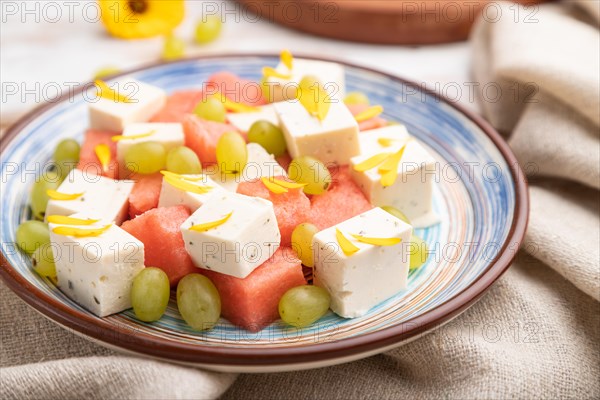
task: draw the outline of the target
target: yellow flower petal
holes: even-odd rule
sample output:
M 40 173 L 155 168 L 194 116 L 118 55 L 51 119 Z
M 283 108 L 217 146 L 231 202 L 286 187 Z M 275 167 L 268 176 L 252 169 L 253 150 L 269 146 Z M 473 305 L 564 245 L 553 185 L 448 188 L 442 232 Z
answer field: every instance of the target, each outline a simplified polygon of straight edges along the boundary
M 318 121 L 323 121 L 326 117 L 329 111 L 331 103 L 329 94 L 326 91 L 322 90 L 319 96 L 323 96 L 323 100 L 321 102 L 320 98 L 317 104 L 316 117 L 320 120 Z
M 363 172 L 374 168 L 383 162 L 390 157 L 393 153 L 379 153 L 359 163 L 354 166 L 354 170 L 359 172 Z
M 103 227 L 99 228 L 86 229 L 82 228 L 78 228 L 66 226 L 62 226 L 56 227 L 51 231 L 57 234 L 66 236 L 83 237 L 95 237 L 100 235 L 108 230 L 113 224 L 108 224 Z
M 228 112 L 239 113 L 243 113 L 256 112 L 260 111 L 260 108 L 246 105 L 241 103 L 230 100 L 226 96 L 218 94 L 225 108 Z
M 110 34 L 116 37 L 127 39 L 145 38 L 169 34 L 183 20 L 184 14 L 184 0 L 100 0 L 98 2 L 100 9 L 100 15 L 103 23 Z
M 353 234 L 352 236 L 359 242 L 373 245 L 378 246 L 392 246 L 397 244 L 401 242 L 401 238 L 392 237 L 390 238 L 378 238 L 366 237 L 359 235 Z
M 346 256 L 349 256 L 355 253 L 360 249 L 352 243 L 350 242 L 338 228 L 336 228 L 336 238 L 342 250 Z
M 214 187 L 206 185 L 203 186 L 192 183 L 183 179 L 179 179 L 168 176 L 164 176 L 164 180 L 169 184 L 174 187 L 187 192 L 198 194 L 205 194 L 210 192 Z
M 214 221 L 200 224 L 196 224 L 190 227 L 189 230 L 199 232 L 204 232 L 219 226 L 225 223 L 231 216 L 233 212 L 234 211 L 232 211 L 219 220 Z
M 367 108 L 366 110 L 365 110 L 361 112 L 354 117 L 357 122 L 362 122 L 370 119 L 375 117 L 379 115 L 383 112 L 383 107 L 379 105 L 378 105 Z
M 115 90 L 109 87 L 104 81 L 100 80 L 96 80 L 94 83 L 98 90 L 97 95 L 109 100 L 117 102 L 130 103 L 131 99 L 127 96 L 119 93 Z
M 183 174 L 178 174 L 170 171 L 164 170 L 160 171 L 160 173 L 166 177 L 170 177 L 175 179 L 179 179 L 187 181 L 194 182 L 205 180 L 206 178 L 204 175 L 192 176 L 187 175 Z
M 271 78 L 277 78 L 285 80 L 288 80 L 292 78 L 292 74 L 284 74 L 279 72 L 273 68 L 271 67 L 263 67 L 262 72 L 264 77 Z
M 275 183 L 280 186 L 289 189 L 297 189 L 305 187 L 308 183 L 301 183 L 291 182 L 275 178 L 271 178 L 270 181 Z
M 393 170 L 391 170 L 386 172 L 380 173 L 381 175 L 380 182 L 383 187 L 387 187 L 392 186 L 395 182 L 397 178 L 397 171 Z
M 381 137 L 383 138 L 378 138 L 377 141 L 381 146 L 386 147 L 390 147 L 392 144 L 396 139 L 389 138 L 385 138 Z
M 380 173 L 385 172 L 392 171 L 396 171 L 403 155 L 406 145 L 404 145 L 400 150 L 394 153 L 387 158 L 381 165 L 378 169 Z
M 73 200 L 77 199 L 83 195 L 85 193 L 76 193 L 72 194 L 62 193 L 55 190 L 49 189 L 48 188 L 47 193 L 47 194 L 50 199 L 57 200 Z
M 110 148 L 105 144 L 100 144 L 96 146 L 94 150 L 97 157 L 101 164 L 103 172 L 107 172 L 108 170 L 111 159 L 111 155 Z
M 287 193 L 288 189 L 272 181 L 268 178 L 266 177 L 262 177 L 261 180 L 267 189 L 273 193 L 278 194 Z
M 149 137 L 150 136 L 157 132 L 153 129 L 152 131 L 145 133 L 133 135 L 124 136 L 122 135 L 118 135 L 112 136 L 111 141 L 116 142 L 124 140 L 132 140 Z
M 95 219 L 82 219 L 59 215 L 51 215 L 47 217 L 47 221 L 50 223 L 65 225 L 71 225 L 80 226 L 91 225 L 96 223 L 101 220 Z
M 321 87 L 314 87 L 313 86 L 306 88 L 297 88 L 297 97 L 301 104 L 311 116 L 316 116 L 321 122 L 325 119 L 328 113 L 331 103 L 329 94 Z
M 281 62 L 291 71 L 293 68 L 293 56 L 289 50 L 285 49 L 281 51 L 280 58 Z

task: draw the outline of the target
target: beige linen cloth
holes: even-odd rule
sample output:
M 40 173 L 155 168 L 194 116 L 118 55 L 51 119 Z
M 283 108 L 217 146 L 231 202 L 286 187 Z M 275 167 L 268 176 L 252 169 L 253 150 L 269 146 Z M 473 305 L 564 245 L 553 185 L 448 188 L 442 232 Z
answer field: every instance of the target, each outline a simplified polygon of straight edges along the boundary
M 103 398 L 200 399 L 216 397 L 254 399 L 321 398 L 333 399 L 440 398 L 600 398 L 600 231 L 599 223 L 600 155 L 600 44 L 597 24 L 600 16 L 599 2 L 582 1 L 577 4 L 543 6 L 535 15 L 536 23 L 524 18 L 531 10 L 522 10 L 519 18 L 514 10 L 503 4 L 501 20 L 481 20 L 473 31 L 474 78 L 483 85 L 492 81 L 502 85 L 506 92 L 497 103 L 481 99 L 484 114 L 509 140 L 519 160 L 530 175 L 531 215 L 525 246 L 512 267 L 479 303 L 448 325 L 396 350 L 349 364 L 317 370 L 274 374 L 242 375 L 216 373 L 124 356 L 86 341 L 52 324 L 31 310 L 2 284 L 0 291 L 0 326 L 2 338 L 0 381 L 0 398 L 99 399 Z M 529 94 L 531 81 L 539 88 L 532 101 L 516 101 L 509 87 L 516 84 Z

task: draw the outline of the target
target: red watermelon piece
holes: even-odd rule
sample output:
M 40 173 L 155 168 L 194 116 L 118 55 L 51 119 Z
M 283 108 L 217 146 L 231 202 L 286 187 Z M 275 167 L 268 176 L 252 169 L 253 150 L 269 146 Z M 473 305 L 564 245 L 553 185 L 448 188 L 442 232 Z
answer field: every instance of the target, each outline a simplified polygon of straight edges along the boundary
M 177 91 L 169 96 L 165 105 L 159 112 L 152 117 L 151 122 L 182 122 L 186 114 L 192 113 L 198 103 L 202 100 L 203 92 L 199 90 L 187 90 L 183 91 Z
M 116 157 L 116 142 L 111 141 L 112 136 L 120 134 L 115 132 L 90 129 L 86 132 L 80 152 L 80 159 L 77 168 L 86 172 L 87 173 L 96 175 L 99 174 L 114 179 L 118 179 L 118 165 Z M 107 144 L 110 150 L 110 162 L 106 171 L 103 171 L 102 166 L 95 152 L 96 145 Z
M 199 271 L 194 265 L 185 248 L 180 226 L 191 214 L 188 208 L 184 206 L 175 206 L 173 207 L 162 207 L 149 210 L 133 219 L 125 222 L 120 227 L 144 243 L 145 259 L 145 265 L 160 268 L 167 274 L 171 285 L 175 285 L 181 278 L 190 273 Z
M 348 166 L 344 166 L 330 170 L 332 175 L 332 187 L 324 194 L 312 196 L 311 201 L 311 215 L 309 221 L 315 225 L 321 230 L 328 228 L 369 210 L 373 208 L 358 186 L 352 179 Z
M 204 120 L 192 114 L 187 114 L 183 120 L 183 126 L 185 137 L 185 145 L 190 148 L 196 153 L 203 164 L 216 163 L 216 145 L 221 135 L 230 131 L 237 131 L 232 125 L 211 121 Z
M 214 74 L 208 78 L 206 85 L 206 94 L 219 92 L 223 94 L 229 99 L 233 101 L 248 105 L 254 105 L 256 106 L 266 104 L 261 88 L 259 83 L 242 78 L 229 72 L 220 72 Z
M 359 130 L 362 131 L 379 128 L 382 127 L 387 126 L 388 122 L 387 120 L 379 116 L 377 116 L 372 118 L 365 121 L 359 123 Z M 369 107 L 369 105 L 357 104 L 355 105 L 348 105 L 349 109 L 353 115 L 356 115 Z
M 287 171 L 292 160 L 292 159 L 288 152 L 285 152 L 285 153 L 279 156 L 275 157 L 276 161 L 280 164 L 283 169 Z
M 158 202 L 162 184 L 162 174 L 158 173 L 157 174 L 147 175 L 140 175 L 129 196 L 129 215 L 131 219 L 147 211 L 158 207 Z
M 291 246 L 291 236 L 292 232 L 296 226 L 308 220 L 310 216 L 310 201 L 301 189 L 289 189 L 288 193 L 275 194 L 267 189 L 260 179 L 255 181 L 241 182 L 238 186 L 237 192 L 245 195 L 259 197 L 271 201 L 273 204 L 278 225 L 281 235 L 281 246 Z M 278 177 L 280 180 L 284 177 Z
M 221 297 L 222 315 L 235 325 L 242 327 L 251 332 L 257 332 L 279 318 L 278 305 L 279 301 L 285 292 L 294 287 L 306 284 L 300 261 L 292 249 L 285 247 L 280 247 L 272 257 L 253 271 L 250 275 L 243 279 L 238 278 L 213 271 L 201 269 L 201 273 L 209 278 L 215 285 Z

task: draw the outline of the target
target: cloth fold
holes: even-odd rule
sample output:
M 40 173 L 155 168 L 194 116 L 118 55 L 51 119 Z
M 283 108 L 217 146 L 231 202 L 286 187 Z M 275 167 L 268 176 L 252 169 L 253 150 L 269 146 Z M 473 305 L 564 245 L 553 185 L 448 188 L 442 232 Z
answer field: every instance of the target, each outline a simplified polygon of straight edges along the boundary
M 538 12 L 502 3 L 500 20 L 479 20 L 472 33 L 473 76 L 482 85 L 493 82 L 503 89 L 499 102 L 483 97 L 479 105 L 485 117 L 506 136 L 530 180 L 531 217 L 524 245 L 514 264 L 481 301 L 447 325 L 415 341 L 381 355 L 343 365 L 323 369 L 274 374 L 242 375 L 207 372 L 197 369 L 123 356 L 73 335 L 36 314 L 0 282 L 0 331 L 2 342 L 0 358 L 0 398 L 148 398 L 161 399 L 174 398 L 277 399 L 300 398 L 354 399 L 431 398 L 600 398 L 600 252 L 600 194 L 600 82 L 599 1 L 581 1 L 540 6 Z

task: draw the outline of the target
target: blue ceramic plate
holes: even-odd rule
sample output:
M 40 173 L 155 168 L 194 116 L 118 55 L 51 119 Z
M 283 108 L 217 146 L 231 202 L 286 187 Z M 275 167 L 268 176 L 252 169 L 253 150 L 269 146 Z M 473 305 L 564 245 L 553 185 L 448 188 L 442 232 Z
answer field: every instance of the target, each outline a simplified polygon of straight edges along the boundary
M 27 116 L 10 129 L 2 140 L 2 208 L 1 217 L 2 253 L 2 277 L 11 288 L 30 305 L 52 320 L 104 345 L 126 351 L 219 370 L 242 371 L 288 370 L 330 365 L 364 357 L 399 345 L 446 322 L 473 304 L 508 267 L 523 237 L 527 221 L 528 207 L 526 183 L 514 157 L 506 144 L 487 123 L 430 92 L 425 92 L 417 85 L 383 73 L 346 64 L 347 90 L 365 92 L 374 104 L 383 104 L 385 118 L 405 124 L 412 135 L 425 145 L 439 162 L 435 172 L 434 209 L 442 220 L 438 225 L 416 231 L 427 243 L 432 252 L 425 266 L 410 274 L 408 289 L 374 308 L 364 317 L 344 320 L 331 312 L 308 329 L 289 328 L 278 322 L 257 333 L 250 333 L 223 320 L 210 332 L 194 332 L 183 322 L 172 300 L 163 319 L 154 323 L 141 323 L 130 310 L 101 319 L 83 309 L 58 290 L 51 282 L 36 275 L 28 258 L 13 246 L 17 225 L 29 218 L 28 194 L 35 177 L 47 163 L 57 142 L 65 138 L 81 139 L 88 125 L 86 100 L 79 94 L 42 107 Z M 249 79 L 260 80 L 261 67 L 276 64 L 278 58 L 269 56 L 218 56 L 150 66 L 128 73 L 134 77 L 170 92 L 180 89 L 201 88 L 203 81 L 214 72 L 229 71 Z

